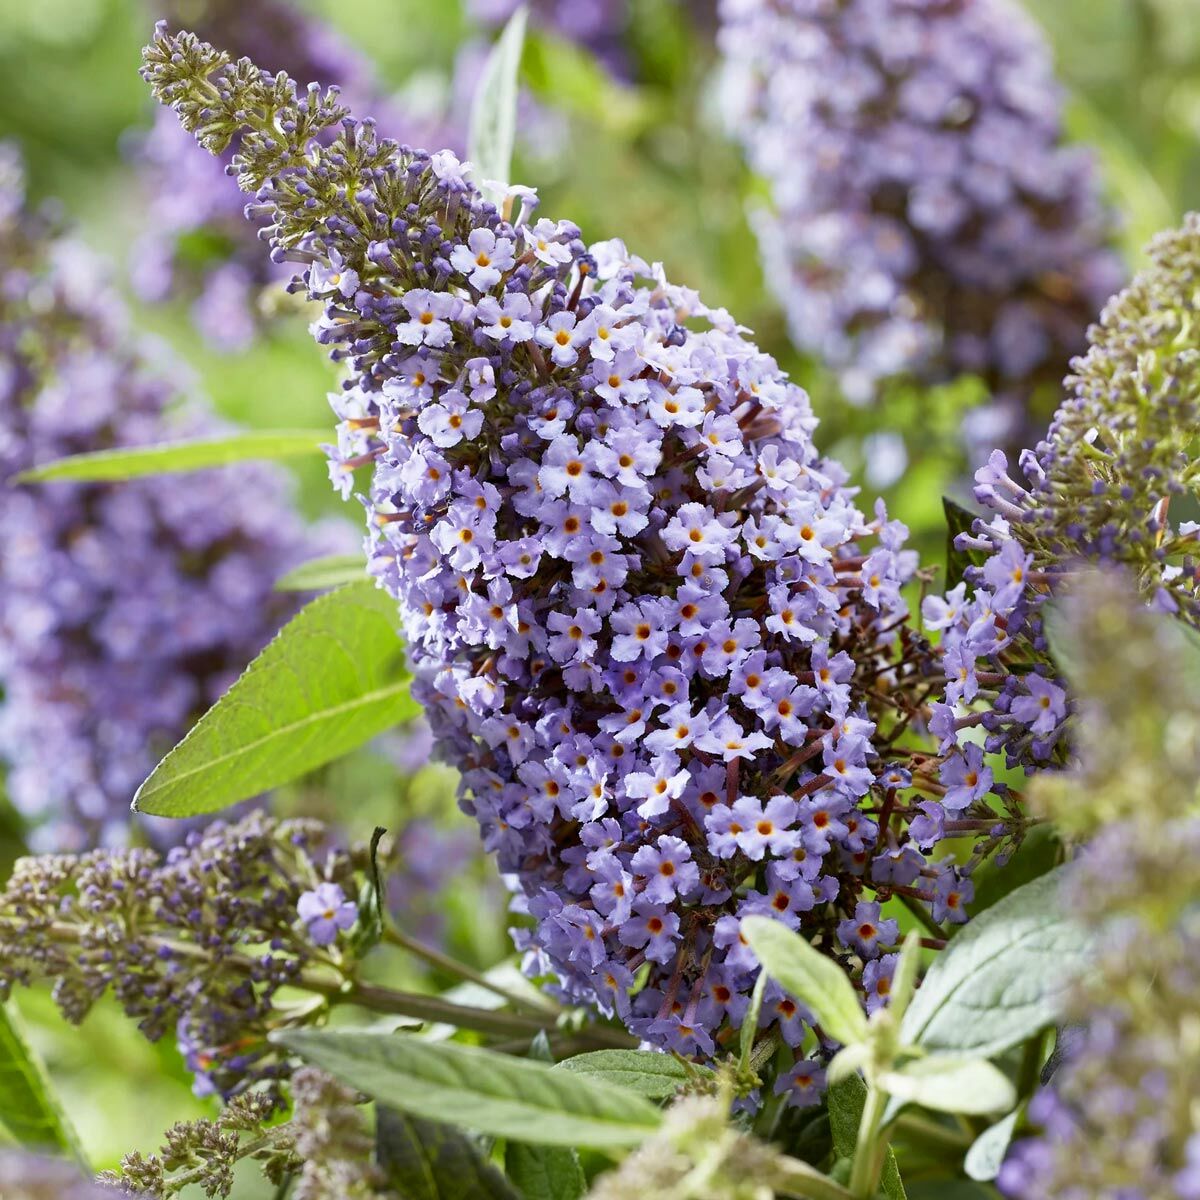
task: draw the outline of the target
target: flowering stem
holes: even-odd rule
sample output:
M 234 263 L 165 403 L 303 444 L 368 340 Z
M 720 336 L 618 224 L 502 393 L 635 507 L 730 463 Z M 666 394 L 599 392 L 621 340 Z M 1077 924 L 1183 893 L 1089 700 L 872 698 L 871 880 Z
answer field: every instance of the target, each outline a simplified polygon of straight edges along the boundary
M 436 968 L 440 969 L 483 987 L 512 1004 L 515 1008 L 541 1016 L 558 1011 L 556 1006 L 547 1000 L 534 1001 L 519 995 L 488 979 L 486 975 L 446 954 L 407 935 L 391 926 L 386 926 L 383 931 L 384 940 L 410 953 Z
M 902 893 L 898 893 L 902 902 L 924 927 L 936 938 L 945 941 L 945 930 L 934 921 L 931 914 L 925 906 L 911 896 Z
M 872 1083 L 869 1083 L 859 1128 L 849 1183 L 849 1190 L 857 1200 L 870 1200 L 875 1195 L 887 1142 L 879 1132 L 887 1098 L 886 1094 Z

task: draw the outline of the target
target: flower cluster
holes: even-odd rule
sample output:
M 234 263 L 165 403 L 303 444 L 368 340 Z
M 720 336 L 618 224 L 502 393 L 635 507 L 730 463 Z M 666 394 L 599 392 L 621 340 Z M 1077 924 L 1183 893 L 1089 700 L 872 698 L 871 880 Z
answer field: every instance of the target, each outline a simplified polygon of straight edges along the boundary
M 1089 352 L 1074 361 L 1065 398 L 1042 444 L 1020 456 L 1026 486 L 1009 477 L 1006 457 L 998 451 L 976 475 L 976 497 L 993 515 L 958 537 L 959 547 L 977 557 L 964 579 L 947 596 L 926 598 L 924 612 L 928 628 L 941 631 L 947 691 L 935 708 L 932 727 L 949 756 L 943 782 L 957 788 L 965 772 L 982 781 L 987 770 L 968 730 L 981 725 L 988 751 L 1005 751 L 1011 764 L 1037 768 L 1061 758 L 1061 741 L 1070 709 L 1067 692 L 1048 654 L 1042 619 L 1043 604 L 1082 561 L 1122 565 L 1132 574 L 1148 603 L 1193 625 L 1200 623 L 1200 599 L 1194 554 L 1200 523 L 1185 518 L 1200 496 L 1194 446 L 1198 421 L 1197 376 L 1200 342 L 1191 317 L 1200 266 L 1200 217 L 1191 215 L 1180 230 L 1158 235 L 1149 248 L 1150 265 L 1105 307 L 1100 321 L 1089 330 Z M 981 701 L 986 710 L 962 714 L 962 707 Z
M 395 1191 L 386 1187 L 383 1168 L 376 1163 L 376 1141 L 357 1093 L 317 1070 L 306 1067 L 294 1072 L 290 1086 L 294 1107 L 291 1129 L 296 1152 L 301 1164 L 293 1194 L 295 1200 L 400 1200 Z
M 650 1194 L 660 1200 L 757 1200 L 763 1197 L 793 1194 L 791 1184 L 803 1195 L 805 1180 L 789 1177 L 788 1161 L 774 1146 L 749 1136 L 729 1120 L 729 1096 L 694 1096 L 681 1098 L 667 1110 L 661 1130 L 614 1170 L 600 1176 L 589 1195 L 590 1200 L 633 1200 Z
M 120 300 L 87 250 L 23 205 L 19 164 L 9 155 L 0 169 L 0 483 L 0 686 L 0 762 L 8 766 L 7 792 L 35 826 L 34 844 L 49 849 L 75 849 L 124 837 L 130 798 L 157 760 L 243 668 L 288 615 L 292 602 L 272 593 L 274 579 L 299 561 L 332 545 L 331 534 L 306 531 L 293 512 L 286 473 L 256 465 L 118 484 L 12 484 L 20 471 L 70 454 L 220 432 L 217 421 L 197 404 L 178 405 L 180 368 L 128 334 Z
M 623 38 L 631 17 L 629 0 L 535 0 L 531 7 L 531 20 L 537 25 L 550 28 L 560 36 L 582 45 L 611 67 L 623 72 L 625 64 Z M 467 11 L 472 18 L 486 25 L 499 26 L 510 18 L 519 6 L 518 0 L 468 0 Z
M 188 297 L 195 326 L 212 345 L 222 350 L 244 350 L 259 333 L 263 288 L 286 283 L 287 273 L 272 268 L 243 215 L 244 199 L 219 162 L 197 155 L 176 122 L 159 109 L 153 127 L 137 143 L 137 159 L 147 200 L 146 229 L 134 248 L 130 279 L 141 298 L 156 302 L 172 296 Z M 302 80 L 321 79 L 338 83 L 352 97 L 411 140 L 442 140 L 441 124 L 425 122 L 384 95 L 369 61 L 330 27 L 287 0 L 257 0 L 249 4 L 234 0 L 173 1 L 163 6 L 171 22 L 185 21 L 238 55 L 246 55 Z
M 176 1123 L 166 1131 L 159 1153 L 147 1155 L 135 1152 L 123 1156 L 120 1171 L 104 1172 L 99 1179 L 119 1190 L 121 1195 L 166 1200 L 192 1185 L 202 1188 L 206 1198 L 226 1200 L 233 1190 L 236 1164 L 245 1157 L 258 1160 L 269 1180 L 278 1187 L 302 1165 L 297 1157 L 292 1125 L 276 1125 L 265 1131 L 264 1126 L 277 1112 L 276 1099 L 265 1091 L 253 1091 L 231 1098 L 215 1118 Z
M 532 195 L 517 188 L 499 211 L 482 199 L 453 154 L 418 154 L 381 139 L 314 87 L 305 96 L 188 36 L 159 32 L 146 53 L 145 77 L 211 152 L 240 139 L 235 165 L 280 258 L 304 265 L 297 284 L 326 306 L 313 331 L 351 370 L 335 407 L 342 420 L 331 473 L 347 493 L 356 467 L 369 465 L 370 569 L 400 601 L 416 683 L 441 751 L 462 769 L 462 801 L 521 894 L 533 926 L 519 934 L 531 972 L 552 974 L 563 997 L 618 1013 L 639 1037 L 688 1054 L 710 1055 L 745 1013 L 758 964 L 738 933 L 741 916 L 762 912 L 803 930 L 830 952 L 872 964 L 863 986 L 884 997 L 898 928 L 880 909 L 889 896 L 932 905 L 932 920 L 960 920 L 971 889 L 950 862 L 932 863 L 921 853 L 944 834 L 1005 827 L 995 813 L 944 823 L 902 796 L 940 793 L 927 756 L 904 746 L 931 663 L 927 646 L 907 629 L 900 587 L 916 567 L 899 524 L 858 510 L 840 465 L 817 456 L 809 401 L 730 319 L 611 241 L 585 249 L 573 224 L 532 218 Z M 807 1014 L 774 989 L 762 1016 L 793 1047 L 803 1041 Z M 819 1074 L 806 1062 L 794 1069 L 798 1102 L 815 1097 Z M 317 135 L 339 122 L 342 134 L 328 146 Z
M 1072 682 L 1079 697 L 1078 735 L 1081 765 L 1069 774 L 1042 777 L 1039 797 L 1060 826 L 1090 838 L 1068 877 L 1064 906 L 1089 926 L 1096 952 L 1087 977 L 1078 983 L 1051 1084 L 1032 1098 L 1028 1117 L 1042 1135 L 1018 1143 L 1004 1165 L 998 1183 L 1007 1195 L 1024 1200 L 1075 1197 L 1153 1196 L 1173 1200 L 1200 1198 L 1200 1117 L 1194 1100 L 1200 1062 L 1195 1030 L 1200 1022 L 1200 822 L 1186 811 L 1200 777 L 1200 686 L 1196 648 L 1170 620 L 1141 606 L 1127 578 L 1110 571 L 1080 583 L 1065 603 L 1064 632 Z
M 1035 392 L 1054 392 L 1088 322 L 1124 277 L 1111 249 L 1112 217 L 1101 201 L 1087 152 L 1063 145 L 1061 96 L 1041 34 L 1010 0 L 722 0 L 720 42 L 727 66 L 732 123 L 754 167 L 770 184 L 774 208 L 757 216 L 765 272 L 788 314 L 795 343 L 841 369 L 846 395 L 860 402 L 872 397 L 881 381 L 903 373 L 929 382 L 968 372 L 983 377 L 997 401 L 974 441 L 1026 445 L 1025 430 L 1039 434 L 1052 401 L 1038 415 Z
M 149 1039 L 176 1033 L 200 1093 L 232 1094 L 253 1081 L 279 1079 L 289 1067 L 266 1038 L 272 1030 L 313 1019 L 341 989 L 355 957 L 344 933 L 352 913 L 343 908 L 347 895 L 357 895 L 363 853 L 332 850 L 326 827 L 311 821 L 275 821 L 256 811 L 234 824 L 215 823 L 163 855 L 150 849 L 98 850 L 79 856 L 50 855 L 19 859 L 0 899 L 0 995 L 40 979 L 53 980 L 55 1001 L 69 1021 L 80 1023 L 100 996 L 110 991 Z M 277 990 L 292 985 L 314 993 L 306 1005 L 281 1008 L 274 1003 Z M 337 926 L 329 937 L 324 922 Z
M 62 1160 L 15 1150 L 0 1151 L 0 1195 L 6 1200 L 120 1200 L 121 1192 L 112 1187 L 90 1181 L 83 1177 L 75 1166 Z

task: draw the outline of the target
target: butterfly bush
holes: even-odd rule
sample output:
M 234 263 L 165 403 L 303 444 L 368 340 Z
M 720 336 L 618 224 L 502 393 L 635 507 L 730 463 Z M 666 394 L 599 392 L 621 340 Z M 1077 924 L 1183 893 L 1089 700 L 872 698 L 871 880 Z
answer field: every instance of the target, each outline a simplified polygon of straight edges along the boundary
M 973 441 L 1026 445 L 1042 431 L 1034 393 L 1056 389 L 1071 355 L 1081 349 L 1083 330 L 1124 276 L 1111 248 L 1113 217 L 1101 198 L 1088 151 L 1063 144 L 1061 95 L 1044 40 L 1023 12 L 1007 0 L 722 0 L 720 42 L 726 70 L 731 123 L 754 168 L 768 181 L 772 204 L 755 216 L 767 280 L 786 310 L 795 343 L 840 369 L 846 394 L 859 403 L 873 398 L 882 381 L 902 374 L 930 383 L 966 373 L 982 376 L 995 400 Z
M 401 604 L 415 682 L 442 754 L 462 769 L 462 803 L 518 889 L 532 924 L 517 934 L 531 974 L 550 974 L 561 997 L 616 1014 L 649 1043 L 707 1057 L 744 1016 L 758 965 L 738 932 L 741 916 L 762 912 L 804 930 L 831 953 L 862 961 L 869 1006 L 886 1001 L 898 926 L 880 904 L 899 894 L 937 921 L 963 919 L 971 884 L 950 862 L 925 858 L 938 838 L 1005 830 L 1005 818 L 958 804 L 952 821 L 930 818 L 943 788 L 929 756 L 903 741 L 933 669 L 927 644 L 907 630 L 900 588 L 916 568 L 901 524 L 860 511 L 840 465 L 817 455 L 809 400 L 728 316 L 611 241 L 586 249 L 575 225 L 534 218 L 532 193 L 516 188 L 498 208 L 483 199 L 454 155 L 401 148 L 345 115 L 336 95 L 271 78 L 195 39 L 159 30 L 143 69 L 155 92 L 212 153 L 240 139 L 234 169 L 255 198 L 248 211 L 268 225 L 275 258 L 302 264 L 296 285 L 325 304 L 313 332 L 348 369 L 330 472 L 347 495 L 357 467 L 368 467 L 369 568 Z M 798 1048 L 808 1016 L 778 989 L 768 989 L 762 1022 Z M 820 1066 L 802 1059 L 779 1085 L 794 1101 L 811 1102 L 822 1085 Z
M 85 1179 L 76 1167 L 64 1161 L 21 1150 L 7 1149 L 0 1151 L 0 1194 L 7 1200 L 119 1200 L 124 1193 L 115 1187 Z
M 1073 363 L 1065 398 L 1044 441 L 1019 459 L 1024 483 L 1013 478 L 1000 451 L 976 475 L 975 496 L 992 515 L 956 540 L 977 561 L 946 596 L 926 598 L 923 611 L 928 628 L 941 632 L 947 691 L 933 709 L 932 725 L 948 755 L 942 780 L 956 788 L 973 773 L 977 783 L 986 776 L 974 730 L 981 726 L 987 751 L 1004 752 L 1011 765 L 1037 769 L 1062 761 L 1071 702 L 1048 653 L 1043 617 L 1045 603 L 1082 562 L 1118 564 L 1131 573 L 1148 604 L 1194 627 L 1200 622 L 1195 553 L 1200 524 L 1187 518 L 1200 495 L 1200 476 L 1196 471 L 1197 379 L 1200 346 L 1192 315 L 1200 265 L 1200 218 L 1193 213 L 1179 230 L 1161 234 L 1149 245 L 1149 265 L 1104 308 L 1100 321 L 1089 330 L 1090 349 Z
M 367 859 L 362 849 L 339 850 L 328 827 L 310 820 L 277 821 L 256 811 L 233 823 L 217 822 L 188 834 L 183 843 L 166 852 L 140 848 L 91 851 L 83 855 L 46 855 L 19 859 L 0 898 L 0 997 L 40 980 L 53 980 L 55 1000 L 66 1019 L 78 1025 L 101 997 L 110 992 L 147 1038 L 176 1035 L 199 1094 L 233 1095 L 256 1081 L 271 1085 L 287 1075 L 291 1063 L 267 1038 L 272 1031 L 315 1020 L 342 991 L 356 960 L 351 932 L 358 921 L 357 900 Z M 275 994 L 282 988 L 306 989 L 308 1003 L 279 1006 Z
M 195 326 L 214 347 L 228 351 L 246 350 L 262 329 L 264 289 L 287 282 L 288 272 L 272 267 L 243 216 L 243 199 L 218 162 L 195 154 L 191 140 L 168 114 L 157 109 L 152 128 L 137 141 L 135 155 L 147 198 L 146 229 L 133 250 L 131 281 L 140 298 L 153 302 L 180 296 L 189 300 Z M 409 137 L 442 138 L 441 123 L 421 116 L 385 94 L 369 60 L 330 27 L 288 0 L 201 0 L 200 4 L 175 0 L 164 7 L 168 20 L 186 20 L 209 38 L 302 80 L 317 79 L 336 81 L 352 96 Z
M 1174 623 L 1140 605 L 1128 577 L 1111 570 L 1080 582 L 1066 598 L 1063 615 L 1072 683 L 1080 699 L 1077 729 L 1079 764 L 1071 773 L 1042 777 L 1037 797 L 1062 830 L 1086 842 L 1065 883 L 1064 907 L 1084 923 L 1096 949 L 1088 973 L 1075 987 L 1054 1073 L 1029 1104 L 1028 1117 L 1041 1135 L 1016 1143 L 997 1180 L 1004 1194 L 1022 1200 L 1147 1197 L 1187 1200 L 1200 1196 L 1200 1121 L 1194 1101 L 1200 1058 L 1195 1033 L 1200 1017 L 1200 926 L 1194 901 L 1200 893 L 1200 825 L 1193 813 L 1200 768 L 1200 689 L 1195 648 Z
M 0 488 L 0 762 L 7 767 L 7 795 L 33 826 L 34 845 L 59 850 L 124 839 L 131 796 L 157 760 L 245 666 L 289 613 L 291 602 L 271 592 L 274 580 L 288 567 L 330 545 L 332 534 L 306 531 L 295 515 L 287 476 L 277 469 L 249 466 L 188 475 L 185 482 L 148 479 L 116 484 L 14 484 L 20 471 L 73 453 L 219 433 L 222 427 L 197 404 L 179 406 L 179 365 L 155 361 L 155 351 L 129 335 L 122 305 L 95 259 L 48 216 L 25 205 L 20 164 L 12 148 L 0 148 Z

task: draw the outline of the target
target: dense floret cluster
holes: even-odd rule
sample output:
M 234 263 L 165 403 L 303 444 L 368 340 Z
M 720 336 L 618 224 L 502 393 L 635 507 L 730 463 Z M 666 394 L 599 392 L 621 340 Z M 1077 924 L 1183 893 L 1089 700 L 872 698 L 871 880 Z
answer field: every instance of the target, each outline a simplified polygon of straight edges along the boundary
M 73 1164 L 25 1151 L 6 1149 L 0 1153 L 0 1194 L 7 1200 L 119 1200 L 123 1194 L 118 1188 L 87 1180 Z
M 1054 401 L 1030 414 L 1035 391 L 1054 393 L 1071 355 L 1081 349 L 1083 330 L 1124 277 L 1110 247 L 1113 219 L 1101 201 L 1087 151 L 1063 145 L 1062 102 L 1045 43 L 1024 12 L 1008 0 L 722 0 L 720 42 L 728 70 L 732 124 L 754 167 L 770 183 L 773 208 L 756 216 L 765 272 L 788 314 L 795 343 L 840 369 L 847 396 L 861 402 L 873 397 L 881 381 L 901 374 L 932 382 L 967 372 L 983 376 L 996 402 L 973 438 L 987 446 L 1031 444 Z
M 1195 449 L 1200 419 L 1196 385 L 1200 346 L 1192 314 L 1200 271 L 1200 217 L 1192 214 L 1181 229 L 1159 235 L 1149 246 L 1149 266 L 1105 307 L 1100 321 L 1089 330 L 1090 350 L 1074 361 L 1067 394 L 1043 443 L 1020 457 L 1026 485 L 1011 479 L 1004 455 L 997 452 L 976 475 L 976 497 L 993 515 L 957 540 L 977 560 L 950 594 L 925 600 L 926 626 L 941 633 L 947 691 L 932 720 L 946 751 L 971 727 L 983 725 L 988 751 L 1004 750 L 1013 764 L 1036 768 L 1061 758 L 1061 740 L 1070 707 L 1066 690 L 1048 656 L 1040 609 L 1082 561 L 1121 565 L 1132 574 L 1148 603 L 1193 625 L 1200 624 L 1200 602 L 1195 552 L 1200 525 L 1192 518 L 1200 492 Z M 980 770 L 979 749 L 967 742 L 961 747 L 967 769 Z M 956 707 L 986 701 L 985 711 L 956 716 Z M 952 754 L 943 771 L 960 771 Z
M 889 895 L 932 905 L 932 921 L 961 920 L 971 887 L 950 862 L 930 863 L 921 852 L 941 837 L 1005 829 L 1004 818 L 963 812 L 987 788 L 965 778 L 953 805 L 933 762 L 901 741 L 930 668 L 928 648 L 907 630 L 899 588 L 916 567 L 899 524 L 857 509 L 841 468 L 815 452 L 808 400 L 729 318 L 611 241 L 586 250 L 574 225 L 533 219 L 531 194 L 517 188 L 499 211 L 481 198 L 453 154 L 424 155 L 376 138 L 372 124 L 346 119 L 335 97 L 267 78 L 190 37 L 158 31 L 144 70 L 155 91 L 213 153 L 240 138 L 235 167 L 270 230 L 275 256 L 304 264 L 299 286 L 326 305 L 314 333 L 350 365 L 332 474 L 349 493 L 355 468 L 369 465 L 370 567 L 401 603 L 416 682 L 442 751 L 463 769 L 463 801 L 522 894 L 534 925 L 520 935 L 531 971 L 552 972 L 562 995 L 615 1012 L 652 1043 L 706 1056 L 744 1013 L 758 967 L 737 928 L 742 915 L 763 912 L 804 930 L 831 953 L 858 956 L 873 1004 L 885 998 L 897 923 L 879 912 Z M 807 1015 L 779 991 L 770 992 L 762 1022 L 799 1047 Z M 821 1073 L 802 1061 L 783 1081 L 800 1103 L 816 1097 Z M 338 122 L 342 135 L 326 147 L 318 135 Z
M 124 326 L 122 304 L 85 248 L 57 231 L 50 217 L 25 209 L 19 160 L 7 149 L 0 162 L 0 503 L 0 762 L 8 768 L 7 793 L 34 827 L 33 845 L 61 850 L 124 839 L 131 796 L 157 760 L 259 650 L 290 611 L 290 602 L 271 592 L 278 575 L 331 541 L 305 531 L 294 513 L 287 474 L 257 465 L 119 484 L 13 484 L 18 472 L 70 454 L 217 433 L 218 423 L 197 405 L 178 405 L 180 370 L 133 340 Z
M 272 1030 L 308 1020 L 342 989 L 344 970 L 354 960 L 345 936 L 357 919 L 356 904 L 364 855 L 334 849 L 329 829 L 314 821 L 275 821 L 256 811 L 234 824 L 214 823 L 163 855 L 148 849 L 96 850 L 82 856 L 50 855 L 19 859 L 0 898 L 0 996 L 38 980 L 53 980 L 55 999 L 67 1020 L 80 1023 L 100 997 L 110 991 L 148 1039 L 175 1033 L 201 1095 L 216 1091 L 228 1096 L 256 1080 L 276 1080 L 287 1072 L 288 1062 L 267 1039 Z M 314 994 L 307 1004 L 276 1007 L 277 990 L 299 986 Z
M 1051 1079 L 1029 1104 L 1029 1120 L 1042 1131 L 1038 1138 L 1018 1142 L 998 1180 L 1004 1193 L 1021 1200 L 1116 1200 L 1131 1197 L 1194 1200 L 1200 1195 L 1200 1122 L 1194 1100 L 1200 1053 L 1195 1034 L 1200 1017 L 1200 926 L 1195 901 L 1200 892 L 1200 823 L 1187 810 L 1200 776 L 1200 687 L 1195 646 L 1172 621 L 1141 606 L 1127 577 L 1110 570 L 1086 580 L 1066 597 L 1063 635 L 1079 709 L 1077 731 L 1080 765 L 1067 776 L 1042 776 L 1040 798 L 1059 827 L 1089 840 L 1067 877 L 1064 907 L 1085 924 L 1095 949 L 1087 976 L 1078 983 Z

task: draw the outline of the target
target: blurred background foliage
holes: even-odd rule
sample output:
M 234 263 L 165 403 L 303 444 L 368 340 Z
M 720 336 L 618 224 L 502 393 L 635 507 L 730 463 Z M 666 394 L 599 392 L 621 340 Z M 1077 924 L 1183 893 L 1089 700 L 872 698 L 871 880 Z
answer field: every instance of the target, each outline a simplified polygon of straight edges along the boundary
M 788 345 L 784 321 L 763 286 L 756 244 L 745 217 L 747 202 L 762 194 L 722 130 L 720 91 L 714 86 L 711 1 L 635 0 L 628 42 L 630 82 L 617 82 L 582 50 L 534 27 L 526 50 L 522 79 L 540 109 L 531 134 L 519 144 L 515 178 L 540 189 L 544 213 L 576 220 L 588 240 L 619 236 L 646 259 L 664 261 L 672 278 L 700 289 L 709 303 L 728 307 L 809 391 L 823 426 L 817 440 L 911 526 L 926 561 L 941 563 L 945 538 L 941 496 L 965 492 L 958 428 L 965 410 L 983 399 L 981 387 L 968 378 L 930 394 L 898 386 L 870 410 L 847 405 L 830 379 Z M 128 159 L 137 131 L 149 127 L 150 100 L 137 74 L 139 54 L 156 14 L 149 0 L 0 0 L 0 137 L 21 144 L 35 197 L 56 199 L 94 245 L 129 270 L 142 206 Z M 1073 136 L 1094 145 L 1124 227 L 1124 247 L 1132 268 L 1147 237 L 1200 203 L 1200 0 L 1027 0 L 1054 47 L 1061 79 L 1072 95 L 1068 118 Z M 173 1047 L 148 1047 L 116 1011 L 101 1007 L 79 1035 L 61 1027 L 46 996 L 32 994 L 21 1001 L 96 1166 L 111 1166 L 125 1150 L 152 1148 L 166 1124 L 201 1113 Z M 219 353 L 202 343 L 183 309 L 142 306 L 137 317 L 191 363 L 198 384 L 228 416 L 253 427 L 324 424 L 334 371 L 313 348 L 301 318 L 279 321 L 245 353 Z M 455 50 L 473 31 L 458 0 L 303 0 L 373 59 L 384 82 L 414 111 L 436 111 L 450 101 Z M 418 765 L 398 776 L 384 746 L 330 769 L 322 779 L 281 798 L 288 811 L 309 811 L 332 798 L 356 836 L 413 812 L 446 836 L 475 831 L 454 809 L 450 772 Z M 415 905 L 413 922 L 434 920 L 455 954 L 488 967 L 506 955 L 504 903 L 477 855 L 453 866 L 455 885 Z M 310 515 L 341 509 L 317 461 L 302 469 L 303 502 Z M 19 828 L 0 811 L 0 870 L 19 850 Z M 413 857 L 449 855 L 446 842 L 409 847 Z

